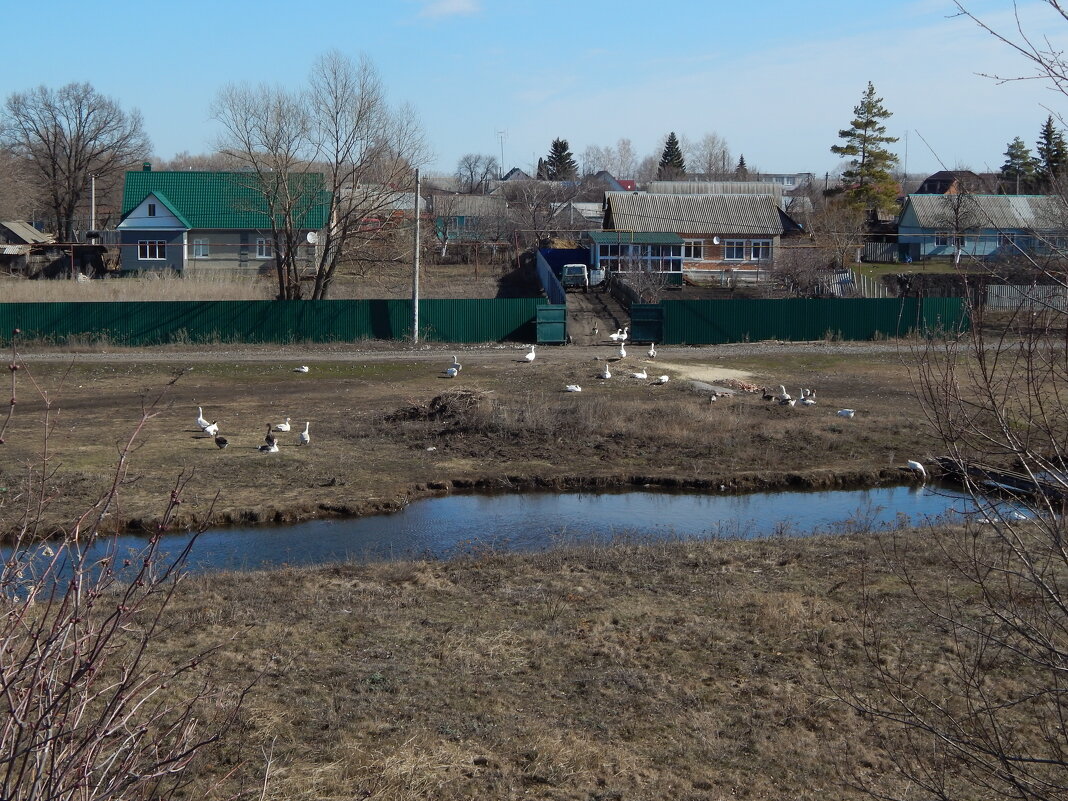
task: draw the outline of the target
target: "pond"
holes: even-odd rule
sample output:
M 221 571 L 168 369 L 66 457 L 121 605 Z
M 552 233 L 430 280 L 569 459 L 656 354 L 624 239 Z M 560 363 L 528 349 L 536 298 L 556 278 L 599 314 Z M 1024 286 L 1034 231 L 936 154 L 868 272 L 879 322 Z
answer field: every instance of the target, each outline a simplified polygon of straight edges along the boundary
M 930 485 L 816 492 L 773 492 L 746 494 L 685 494 L 650 491 L 614 493 L 544 493 L 448 496 L 416 501 L 396 513 L 344 520 L 321 520 L 283 526 L 211 529 L 200 536 L 191 552 L 190 568 L 195 571 L 267 569 L 280 566 L 448 557 L 484 549 L 527 551 L 568 544 L 608 542 L 621 537 L 644 541 L 672 539 L 742 538 L 868 531 L 900 525 L 920 525 L 963 515 L 967 507 L 965 495 L 953 489 Z M 146 545 L 143 536 L 125 535 L 118 538 L 119 553 L 140 551 Z M 172 549 L 165 540 L 162 551 L 177 551 L 188 539 L 174 534 Z

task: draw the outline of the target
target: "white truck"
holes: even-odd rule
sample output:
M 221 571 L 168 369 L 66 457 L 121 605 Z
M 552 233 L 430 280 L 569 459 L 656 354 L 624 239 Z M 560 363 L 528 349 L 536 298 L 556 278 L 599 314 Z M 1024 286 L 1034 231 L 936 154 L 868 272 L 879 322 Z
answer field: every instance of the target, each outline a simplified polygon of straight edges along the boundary
M 591 268 L 584 264 L 564 264 L 561 270 L 561 284 L 565 291 L 576 290 L 580 289 L 584 292 L 588 292 L 591 286 L 596 286 L 602 283 L 605 277 L 604 270 Z

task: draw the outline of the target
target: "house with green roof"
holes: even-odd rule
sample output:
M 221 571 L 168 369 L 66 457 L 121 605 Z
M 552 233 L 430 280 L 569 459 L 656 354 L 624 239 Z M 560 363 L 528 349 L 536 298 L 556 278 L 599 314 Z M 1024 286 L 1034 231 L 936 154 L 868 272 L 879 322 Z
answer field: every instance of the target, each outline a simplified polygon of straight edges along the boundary
M 270 206 L 262 179 L 253 172 L 153 171 L 147 162 L 142 170 L 127 172 L 125 178 L 120 231 L 120 261 L 123 271 L 172 270 L 185 274 L 203 271 L 238 273 L 259 273 L 274 270 L 275 253 Z M 316 233 L 327 225 L 330 198 L 323 187 L 323 175 L 317 172 L 289 177 L 286 195 L 298 234 L 298 262 L 314 263 Z

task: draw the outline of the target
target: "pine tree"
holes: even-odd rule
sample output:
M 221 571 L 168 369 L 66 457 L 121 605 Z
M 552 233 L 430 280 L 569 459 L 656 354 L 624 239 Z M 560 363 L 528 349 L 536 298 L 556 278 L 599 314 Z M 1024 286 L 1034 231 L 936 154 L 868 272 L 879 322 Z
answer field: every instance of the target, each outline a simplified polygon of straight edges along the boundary
M 659 179 L 669 180 L 684 177 L 686 173 L 686 167 L 679 142 L 674 132 L 670 132 L 666 140 L 665 146 L 657 170 L 657 175 Z
M 1051 189 L 1058 180 L 1064 177 L 1066 167 L 1068 167 L 1068 145 L 1065 140 L 1063 132 L 1056 128 L 1052 116 L 1049 116 L 1042 129 L 1036 146 L 1037 156 L 1037 174 L 1046 189 Z
M 880 122 L 893 115 L 882 104 L 882 98 L 876 97 L 873 84 L 869 82 L 859 105 L 854 108 L 854 117 L 849 128 L 840 130 L 838 136 L 847 143 L 832 146 L 831 151 L 838 155 L 851 157 L 850 169 L 843 171 L 842 177 L 848 183 L 854 184 L 847 191 L 851 199 L 868 207 L 886 208 L 892 205 L 897 195 L 897 186 L 890 173 L 891 168 L 899 159 L 883 146 L 895 142 L 898 138 L 886 136 L 886 127 Z
M 535 177 L 538 180 L 549 180 L 548 169 L 544 158 L 539 157 L 536 170 Z
M 560 181 L 574 180 L 578 172 L 578 166 L 569 148 L 568 141 L 558 138 L 553 140 L 549 154 L 545 161 L 546 172 L 549 180 Z
M 742 154 L 734 171 L 735 178 L 738 180 L 748 180 L 748 169 L 744 158 L 744 154 Z
M 1036 174 L 1036 160 L 1031 154 L 1030 150 L 1020 137 L 1015 137 L 1013 141 L 1009 143 L 1004 154 L 1007 159 L 1000 169 L 1000 176 L 1008 185 L 1009 190 L 1014 194 L 1031 191 Z

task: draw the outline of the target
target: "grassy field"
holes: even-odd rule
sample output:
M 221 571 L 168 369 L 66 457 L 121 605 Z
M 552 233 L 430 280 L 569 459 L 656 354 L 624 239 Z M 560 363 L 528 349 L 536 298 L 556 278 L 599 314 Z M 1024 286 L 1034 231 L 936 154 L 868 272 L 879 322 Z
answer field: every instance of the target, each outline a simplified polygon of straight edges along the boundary
M 91 353 L 36 360 L 29 353 L 0 469 L 0 486 L 8 487 L 8 503 L 0 509 L 0 529 L 14 529 L 25 507 L 10 501 L 42 453 L 41 428 L 47 406 L 29 379 L 47 395 L 51 440 L 49 520 L 58 524 L 94 498 L 108 482 L 109 468 L 147 402 L 163 393 L 159 414 L 149 423 L 127 468 L 138 478 L 125 487 L 113 515 L 116 526 L 152 523 L 180 470 L 192 475 L 179 518 L 189 526 L 205 522 L 211 509 L 216 523 L 291 520 L 394 509 L 413 498 L 454 488 L 516 488 L 526 486 L 728 485 L 733 491 L 792 485 L 828 486 L 904 478 L 903 463 L 931 452 L 906 368 L 907 351 L 890 346 L 844 353 L 833 345 L 811 345 L 719 359 L 715 349 L 662 348 L 654 362 L 637 346 L 620 362 L 613 347 L 546 348 L 532 365 L 518 348 L 488 347 L 459 353 L 464 369 L 456 380 L 442 377 L 452 352 L 246 350 L 237 355 L 177 351 Z M 707 378 L 731 369 L 758 385 L 787 384 L 795 396 L 803 386 L 817 390 L 817 406 L 787 408 L 746 393 L 712 402 L 690 390 L 687 377 Z M 280 453 L 259 453 L 267 426 L 289 418 L 294 432 L 280 437 Z M 195 424 L 198 406 L 231 443 L 222 451 Z M 662 387 L 629 376 L 640 369 L 674 379 Z M 295 434 L 309 421 L 312 447 L 299 448 Z M 858 410 L 853 421 L 835 415 L 843 406 Z M 607 362 L 615 375 L 608 381 L 596 377 Z M 581 393 L 563 392 L 571 382 L 584 387 Z M 301 362 L 311 365 L 307 374 L 292 372 Z
M 938 651 L 939 638 L 925 639 L 921 613 L 878 538 L 830 538 L 565 548 L 531 556 L 478 552 L 453 561 L 336 566 L 190 578 L 176 599 L 154 658 L 171 661 L 213 642 L 222 646 L 210 663 L 211 681 L 231 695 L 255 679 L 236 730 L 200 764 L 189 797 L 231 798 L 267 782 L 266 799 L 383 799 L 860 798 L 849 784 L 865 777 L 894 782 L 875 725 L 835 699 L 836 689 L 866 682 L 859 625 L 871 586 L 891 637 Z M 903 463 L 933 452 L 910 381 L 908 345 L 813 345 L 659 350 L 655 362 L 637 345 L 620 361 L 614 347 L 544 347 L 531 365 L 516 347 L 460 349 L 461 377 L 443 378 L 452 350 L 322 349 L 27 353 L 0 465 L 0 523 L 11 530 L 36 500 L 23 481 L 39 481 L 45 415 L 51 427 L 44 492 L 47 529 L 60 526 L 104 491 L 119 449 L 151 400 L 164 392 L 162 405 L 131 454 L 112 519 L 116 525 L 151 522 L 161 513 L 179 472 L 189 477 L 179 509 L 184 523 L 290 520 L 397 508 L 412 498 L 454 490 L 660 485 L 706 488 L 822 487 L 911 480 Z M 750 392 L 712 402 L 688 387 L 689 378 L 817 390 L 816 407 L 780 407 Z M 290 417 L 295 432 L 311 421 L 312 445 L 299 447 L 294 433 L 282 436 L 278 454 L 257 451 L 267 425 Z M 917 572 L 933 584 L 944 580 L 927 533 L 914 538 Z M 193 425 L 200 405 L 232 443 L 221 451 Z M 642 368 L 671 378 L 663 387 L 629 375 Z M 835 415 L 843 407 L 857 409 L 852 421 Z M 608 362 L 612 379 L 596 378 Z

